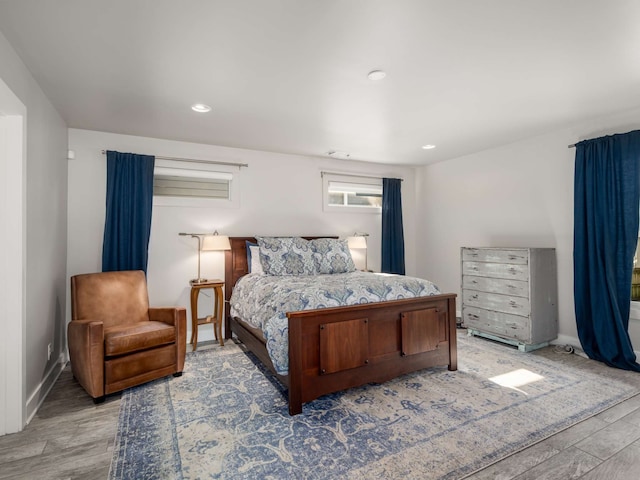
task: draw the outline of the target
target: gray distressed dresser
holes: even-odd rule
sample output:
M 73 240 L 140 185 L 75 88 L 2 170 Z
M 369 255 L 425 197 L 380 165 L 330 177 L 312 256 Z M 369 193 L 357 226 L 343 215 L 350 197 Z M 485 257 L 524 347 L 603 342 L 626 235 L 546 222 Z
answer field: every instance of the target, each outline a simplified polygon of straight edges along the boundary
M 462 247 L 461 252 L 462 294 L 462 321 L 469 334 L 486 337 L 516 346 L 522 351 L 529 351 L 545 346 L 557 337 L 558 328 L 557 297 L 557 277 L 555 248 L 476 248 Z

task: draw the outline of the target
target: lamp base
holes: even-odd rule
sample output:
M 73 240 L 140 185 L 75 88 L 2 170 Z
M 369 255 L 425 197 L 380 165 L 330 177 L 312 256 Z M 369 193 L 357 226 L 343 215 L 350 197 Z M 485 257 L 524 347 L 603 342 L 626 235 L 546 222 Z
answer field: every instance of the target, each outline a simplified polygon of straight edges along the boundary
M 204 283 L 208 282 L 208 279 L 204 278 L 197 278 L 195 279 L 191 279 L 189 283 L 192 285 L 197 284 Z

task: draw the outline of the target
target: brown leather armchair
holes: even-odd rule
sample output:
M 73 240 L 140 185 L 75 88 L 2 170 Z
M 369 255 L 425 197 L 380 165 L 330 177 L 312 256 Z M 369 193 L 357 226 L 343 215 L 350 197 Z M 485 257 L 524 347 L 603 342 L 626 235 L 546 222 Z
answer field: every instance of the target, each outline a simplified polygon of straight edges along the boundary
M 186 349 L 186 309 L 182 307 L 150 308 L 145 275 L 143 271 L 117 271 L 71 276 L 71 321 L 68 326 L 68 343 L 72 372 L 74 376 L 96 403 L 103 401 L 106 395 L 171 374 L 179 377 L 183 371 Z

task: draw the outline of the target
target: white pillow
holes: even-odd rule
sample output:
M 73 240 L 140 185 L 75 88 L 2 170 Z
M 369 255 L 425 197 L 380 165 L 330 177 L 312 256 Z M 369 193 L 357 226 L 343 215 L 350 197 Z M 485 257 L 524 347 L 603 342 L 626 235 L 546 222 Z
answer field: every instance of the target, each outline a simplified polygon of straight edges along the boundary
M 260 251 L 259 246 L 250 246 L 251 257 L 251 261 L 250 272 L 256 274 L 264 274 L 263 268 L 260 259 Z

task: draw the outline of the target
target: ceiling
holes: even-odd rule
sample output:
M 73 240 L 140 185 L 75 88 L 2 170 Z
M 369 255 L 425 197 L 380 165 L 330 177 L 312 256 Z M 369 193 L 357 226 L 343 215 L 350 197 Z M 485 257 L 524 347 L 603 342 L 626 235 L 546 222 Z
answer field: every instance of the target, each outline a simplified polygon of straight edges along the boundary
M 437 162 L 566 127 L 585 120 L 640 107 L 640 2 L 633 0 L 199 0 L 0 0 L 0 31 L 8 39 L 69 127 L 284 153 L 323 156 L 333 150 L 348 153 L 351 159 L 412 165 Z M 194 113 L 189 106 L 198 102 L 212 106 L 211 113 Z M 377 82 L 367 79 L 368 71 L 383 69 L 387 77 Z M 437 145 L 433 150 L 421 149 L 424 144 Z

